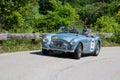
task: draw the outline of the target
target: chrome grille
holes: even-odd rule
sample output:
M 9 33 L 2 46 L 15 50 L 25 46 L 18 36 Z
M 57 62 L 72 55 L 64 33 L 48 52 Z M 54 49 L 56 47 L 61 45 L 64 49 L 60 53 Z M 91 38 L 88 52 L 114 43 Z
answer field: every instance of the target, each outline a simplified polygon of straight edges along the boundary
M 60 39 L 56 39 L 58 40 L 52 40 L 50 46 L 51 48 L 64 49 L 68 49 L 68 42 L 64 40 Z

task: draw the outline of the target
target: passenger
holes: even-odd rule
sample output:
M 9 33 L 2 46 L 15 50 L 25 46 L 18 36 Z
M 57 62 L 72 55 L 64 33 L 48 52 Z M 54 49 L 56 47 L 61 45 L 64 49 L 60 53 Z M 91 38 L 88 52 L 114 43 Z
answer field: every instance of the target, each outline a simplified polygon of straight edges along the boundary
M 75 27 L 74 26 L 72 30 L 70 30 L 70 33 L 77 33 L 77 31 Z

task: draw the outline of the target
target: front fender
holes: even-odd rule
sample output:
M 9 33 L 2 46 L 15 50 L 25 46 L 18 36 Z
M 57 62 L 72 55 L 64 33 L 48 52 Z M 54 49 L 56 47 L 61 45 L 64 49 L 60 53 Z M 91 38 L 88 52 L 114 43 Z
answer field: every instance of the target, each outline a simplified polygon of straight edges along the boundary
M 76 43 L 73 47 L 74 53 L 77 47 L 81 42 L 82 46 L 82 50 L 83 48 L 83 40 L 78 38 L 74 39 L 76 41 Z

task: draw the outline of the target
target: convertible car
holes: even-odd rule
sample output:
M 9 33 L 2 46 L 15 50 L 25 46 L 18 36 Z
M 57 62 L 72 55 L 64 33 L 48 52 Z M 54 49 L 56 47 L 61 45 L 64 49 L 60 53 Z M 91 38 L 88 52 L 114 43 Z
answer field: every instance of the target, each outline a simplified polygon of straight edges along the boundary
M 91 31 L 92 30 L 87 28 L 88 34 L 86 35 L 83 34 L 83 32 L 80 27 L 68 27 L 62 26 L 58 31 L 58 33 L 54 34 L 47 34 L 43 36 L 42 48 L 42 52 L 44 55 L 48 55 L 50 53 L 48 52 L 57 53 L 69 53 L 74 55 L 73 57 L 76 59 L 80 59 L 82 54 L 90 54 L 94 56 L 98 56 L 99 53 L 101 48 L 102 43 L 100 37 L 96 35 L 92 35 Z

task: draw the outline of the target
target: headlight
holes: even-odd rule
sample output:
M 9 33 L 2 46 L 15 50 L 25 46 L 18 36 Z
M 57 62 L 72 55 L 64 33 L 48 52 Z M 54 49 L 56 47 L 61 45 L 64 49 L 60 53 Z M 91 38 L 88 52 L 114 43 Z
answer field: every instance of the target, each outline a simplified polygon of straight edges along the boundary
M 48 39 L 47 38 L 43 38 L 43 42 L 48 42 Z
M 70 43 L 71 45 L 75 45 L 76 42 L 73 40 L 71 40 Z

